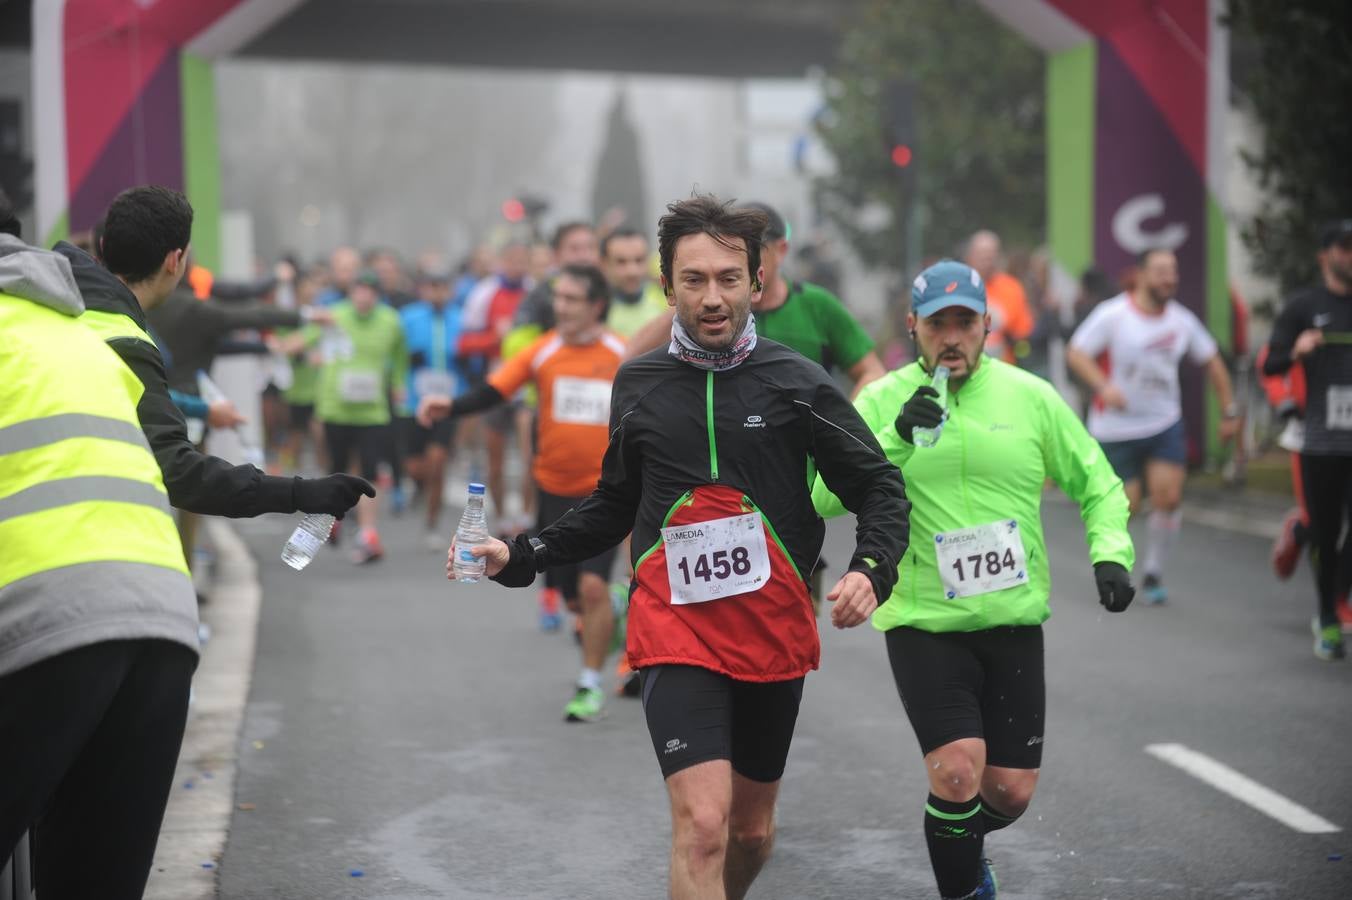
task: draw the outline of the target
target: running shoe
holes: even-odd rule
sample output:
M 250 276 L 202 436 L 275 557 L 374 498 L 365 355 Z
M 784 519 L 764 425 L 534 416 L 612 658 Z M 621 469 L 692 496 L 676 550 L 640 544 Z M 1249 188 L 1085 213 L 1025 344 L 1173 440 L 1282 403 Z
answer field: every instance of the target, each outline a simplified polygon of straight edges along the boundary
M 562 618 L 559 611 L 559 592 L 557 588 L 543 588 L 539 596 L 539 626 L 541 631 L 550 633 L 559 631 L 562 625 Z
M 1167 592 L 1158 576 L 1153 574 L 1147 574 L 1143 580 L 1142 591 L 1147 602 L 1152 605 L 1161 605 L 1167 602 L 1168 597 Z
M 972 896 L 976 900 L 993 900 L 997 897 L 998 883 L 989 859 L 982 859 L 982 879 L 976 891 Z
M 1303 529 L 1299 509 L 1293 509 L 1287 513 L 1282 523 L 1281 530 L 1272 547 L 1271 559 L 1274 572 L 1279 580 L 1286 580 L 1291 577 L 1299 561 L 1303 547 Z
M 574 722 L 595 722 L 604 716 L 604 696 L 602 691 L 579 686 L 575 695 L 565 707 L 565 721 Z
M 1313 651 L 1316 658 L 1325 661 L 1333 661 L 1345 659 L 1345 650 L 1339 624 L 1321 627 L 1318 616 L 1312 620 L 1312 630 L 1315 637 Z
M 404 513 L 408 507 L 408 499 L 406 494 L 402 485 L 395 483 L 392 487 L 389 493 L 391 504 L 391 511 L 393 516 L 398 517 Z
M 383 550 L 378 536 L 374 531 L 360 535 L 351 556 L 353 563 L 357 565 L 364 565 L 377 561 L 383 557 Z
M 1349 604 L 1348 597 L 1345 595 L 1338 598 L 1335 603 L 1335 611 L 1339 621 L 1341 629 L 1344 634 L 1352 633 L 1352 604 Z

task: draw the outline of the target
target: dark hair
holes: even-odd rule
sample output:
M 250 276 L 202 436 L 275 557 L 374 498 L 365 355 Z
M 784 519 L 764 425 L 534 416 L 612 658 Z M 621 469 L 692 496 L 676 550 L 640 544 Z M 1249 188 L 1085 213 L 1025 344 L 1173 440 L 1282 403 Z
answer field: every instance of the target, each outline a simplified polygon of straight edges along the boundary
M 623 226 L 613 230 L 606 235 L 600 243 L 599 250 L 600 254 L 603 258 L 607 256 L 609 246 L 612 241 L 619 239 L 640 238 L 647 242 L 647 235 L 635 228 L 627 226 Z
M 759 210 L 767 215 L 767 224 L 763 239 L 767 241 L 772 241 L 790 238 L 790 228 L 781 215 L 769 205 L 758 201 L 752 201 L 743 204 L 743 208 Z
M 185 249 L 190 242 L 193 217 L 192 207 L 181 193 L 164 187 L 150 185 L 131 188 L 118 195 L 110 206 L 104 219 L 100 256 L 109 270 L 129 283 L 145 281 L 158 273 L 167 255 L 173 251 Z
M 605 277 L 598 267 L 590 265 L 571 264 L 562 267 L 559 274 L 569 276 L 579 281 L 585 286 L 587 299 L 591 302 L 609 302 L 609 286 Z
M 17 217 L 17 213 L 5 192 L 0 187 L 0 233 L 9 234 L 17 238 L 21 237 L 21 225 Z
M 1137 266 L 1143 269 L 1147 264 L 1150 257 L 1156 253 L 1173 252 L 1170 248 L 1162 246 L 1151 246 L 1141 251 L 1137 256 Z
M 578 220 L 562 223 L 555 229 L 549 245 L 556 253 L 572 231 L 583 230 L 594 233 L 594 228 L 589 222 Z
M 675 247 L 680 238 L 701 233 L 706 234 L 730 250 L 746 251 L 750 280 L 756 281 L 761 255 L 761 239 L 768 225 L 768 219 L 763 211 L 751 208 L 735 208 L 731 202 L 722 202 L 710 194 L 694 194 L 691 198 L 673 202 L 667 206 L 668 213 L 658 220 L 658 241 L 661 271 L 669 287 L 672 283 L 672 269 Z M 738 247 L 733 241 L 740 238 L 745 247 Z

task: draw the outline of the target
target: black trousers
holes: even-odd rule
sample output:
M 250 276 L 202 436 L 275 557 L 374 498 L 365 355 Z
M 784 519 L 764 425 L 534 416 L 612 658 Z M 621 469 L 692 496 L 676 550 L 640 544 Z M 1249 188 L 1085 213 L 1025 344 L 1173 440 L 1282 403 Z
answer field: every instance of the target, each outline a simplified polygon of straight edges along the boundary
M 97 897 L 109 900 L 139 900 L 144 893 L 185 727 L 191 678 L 198 655 L 183 645 L 161 640 L 107 641 L 72 650 L 0 678 L 0 860 L 8 858 L 25 830 L 35 825 L 36 887 L 41 900 L 68 900 Z
M 1352 518 L 1352 457 L 1332 456 L 1314 456 L 1302 454 L 1300 458 L 1302 481 L 1309 524 L 1309 538 L 1318 596 L 1320 625 L 1327 626 L 1338 623 L 1335 607 L 1339 585 L 1341 564 L 1339 545 L 1345 522 Z

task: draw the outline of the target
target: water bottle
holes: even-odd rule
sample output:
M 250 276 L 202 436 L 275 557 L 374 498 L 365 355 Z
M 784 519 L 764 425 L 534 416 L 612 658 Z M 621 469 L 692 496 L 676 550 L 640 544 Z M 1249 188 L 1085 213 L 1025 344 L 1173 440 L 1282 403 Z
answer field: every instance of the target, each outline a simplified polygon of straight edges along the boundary
M 319 550 L 329 539 L 335 520 L 331 514 L 313 513 L 307 515 L 298 525 L 286 543 L 281 554 L 281 559 L 294 570 L 301 571 L 310 563 Z
M 469 483 L 466 505 L 455 535 L 455 555 L 453 570 L 457 580 L 463 583 L 477 583 L 486 572 L 486 560 L 472 555 L 471 549 L 486 542 L 488 538 L 484 510 L 485 486 L 481 483 Z
M 938 393 L 936 401 L 945 412 L 945 420 L 947 415 L 947 387 L 950 370 L 945 366 L 940 365 L 935 368 L 932 379 L 931 385 Z M 933 428 L 913 428 L 912 435 L 914 445 L 918 448 L 929 448 L 935 446 L 939 440 L 943 427 L 943 420 Z

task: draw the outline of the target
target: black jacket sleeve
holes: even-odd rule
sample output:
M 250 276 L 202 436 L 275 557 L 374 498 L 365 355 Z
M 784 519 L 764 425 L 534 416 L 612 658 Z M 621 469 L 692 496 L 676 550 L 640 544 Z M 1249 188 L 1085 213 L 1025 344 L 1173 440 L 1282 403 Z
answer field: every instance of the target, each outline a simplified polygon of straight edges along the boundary
M 574 508 L 541 532 L 539 538 L 545 548 L 543 553 L 535 553 L 523 535 L 511 543 L 511 557 L 506 567 L 491 579 L 510 587 L 528 586 L 534 574 L 548 567 L 587 560 L 619 544 L 632 530 L 641 492 L 641 464 L 636 451 L 626 440 L 623 418 L 612 409 L 612 429 L 597 488 Z
M 299 313 L 294 310 L 285 310 L 261 304 L 251 304 L 236 306 L 228 306 L 220 303 L 208 301 L 198 303 L 193 309 L 191 327 L 199 333 L 213 333 L 222 336 L 233 330 L 246 329 L 263 329 L 281 327 L 297 327 L 301 322 Z
M 1263 364 L 1263 374 L 1268 375 L 1281 375 L 1288 371 L 1294 363 L 1292 353 L 1295 341 L 1304 329 L 1307 318 L 1303 303 L 1296 297 L 1285 304 L 1275 320 L 1268 344 L 1268 352 Z
M 479 413 L 497 406 L 504 402 L 505 398 L 496 388 L 486 383 L 455 398 L 453 402 L 450 414 L 452 418 Z
M 266 475 L 252 465 L 235 466 L 222 459 L 200 453 L 189 441 L 183 416 L 170 398 L 163 361 L 155 347 L 137 339 L 109 340 L 109 345 L 141 380 L 144 390 L 137 409 L 140 424 L 160 467 L 171 505 L 195 513 L 236 517 L 250 517 L 269 512 L 293 512 L 297 509 L 292 496 L 292 479 Z
M 826 485 L 856 517 L 856 549 L 848 567 L 869 577 L 880 605 L 889 597 L 898 577 L 898 565 L 908 546 L 909 534 L 909 508 L 901 472 L 888 459 L 858 412 L 832 384 L 822 383 L 815 390 L 805 412 L 811 419 L 814 461 Z

